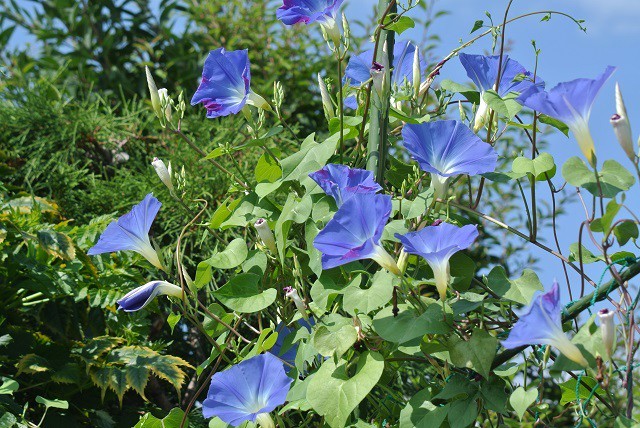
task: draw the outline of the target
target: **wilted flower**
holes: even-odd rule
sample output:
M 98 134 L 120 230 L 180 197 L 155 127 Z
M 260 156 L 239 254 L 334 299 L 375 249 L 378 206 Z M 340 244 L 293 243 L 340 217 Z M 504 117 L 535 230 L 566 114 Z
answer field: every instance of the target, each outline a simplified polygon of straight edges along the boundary
M 428 226 L 416 232 L 410 232 L 404 235 L 394 234 L 404 244 L 404 252 L 411 254 L 416 254 L 424 258 L 432 269 L 437 289 L 442 300 L 446 299 L 446 291 L 450 281 L 450 268 L 449 259 L 456 253 L 469 247 L 478 237 L 477 227 L 473 225 L 467 225 L 459 227 L 449 223 L 442 223 L 435 226 Z
M 563 331 L 561 319 L 562 306 L 560 302 L 560 295 L 558 283 L 554 281 L 552 288 L 549 292 L 536 296 L 529 307 L 524 310 L 510 332 L 508 338 L 501 343 L 507 350 L 527 345 L 549 345 L 556 348 L 569 359 L 583 366 L 589 365 L 576 345 L 572 343 Z
M 235 427 L 246 421 L 256 422 L 265 427 L 275 427 L 269 413 L 285 402 L 292 380 L 286 375 L 283 362 L 270 353 L 265 353 L 243 361 L 222 372 L 218 372 L 213 375 L 207 397 L 202 404 L 203 417 L 210 418 L 215 416 Z
M 327 195 L 333 196 L 338 208 L 355 194 L 371 193 L 375 193 L 383 189 L 375 180 L 372 172 L 366 170 L 350 168 L 346 165 L 334 164 L 329 164 L 321 169 L 309 175 L 322 189 Z
M 445 120 L 418 124 L 408 124 L 403 127 L 402 134 L 404 146 L 418 163 L 423 171 L 431 173 L 431 184 L 434 189 L 436 197 L 440 198 L 445 196 L 448 186 L 449 177 L 463 174 L 474 175 L 494 171 L 497 160 L 497 154 L 494 148 L 483 141 L 461 122 L 453 120 Z
M 157 295 L 168 295 L 180 298 L 182 295 L 182 289 L 176 285 L 163 281 L 152 281 L 131 291 L 119 300 L 117 301 L 119 308 L 127 312 L 131 312 L 139 310 L 147 306 Z
M 544 88 L 545 84 L 541 79 L 536 77 L 535 84 L 533 81 L 533 75 L 515 60 L 510 59 L 508 55 L 503 56 L 499 86 L 495 89 L 495 85 L 498 75 L 498 70 L 500 63 L 500 56 L 494 56 L 474 55 L 462 53 L 458 55 L 461 63 L 465 69 L 468 77 L 473 81 L 480 91 L 480 103 L 475 118 L 474 131 L 476 132 L 483 127 L 487 119 L 488 107 L 483 97 L 487 90 L 493 89 L 502 97 L 512 92 L 521 93 L 526 91 L 534 85 L 540 88 Z
M 592 106 L 599 91 L 614 71 L 615 67 L 609 66 L 602 74 L 595 79 L 580 78 L 567 82 L 559 83 L 547 93 L 536 86 L 532 87 L 520 96 L 519 100 L 523 105 L 561 121 L 565 123 L 573 133 L 584 155 L 593 167 L 596 163 L 594 143 L 589 128 L 588 123 Z
M 629 120 L 624 102 L 618 82 L 616 84 L 615 90 L 616 110 L 616 114 L 612 115 L 610 122 L 612 125 L 616 136 L 620 145 L 623 149 L 628 157 L 633 162 L 635 162 L 636 156 L 634 145 L 632 139 L 632 134 Z
M 273 253 L 277 253 L 277 249 L 273 233 L 270 228 L 267 221 L 263 218 L 259 218 L 254 224 L 254 226 L 257 232 L 265 246 Z
M 614 321 L 614 313 L 606 308 L 598 311 L 598 317 L 600 322 L 600 326 L 603 343 L 609 359 L 611 358 L 615 349 L 616 339 L 616 331 Z
M 380 244 L 380 239 L 391 212 L 391 197 L 387 195 L 369 194 L 356 194 L 343 203 L 334 216 L 318 234 L 313 243 L 314 247 L 322 253 L 322 263 L 323 269 L 328 269 L 349 263 L 353 261 L 365 259 L 372 259 L 386 269 L 400 276 L 400 272 L 394 260 Z
M 149 231 L 154 219 L 162 205 L 152 194 L 148 194 L 141 202 L 133 207 L 130 212 L 122 216 L 116 221 L 110 223 L 100 237 L 97 244 L 92 247 L 86 254 L 93 255 L 112 252 L 129 250 L 137 252 L 147 259 L 150 263 L 160 269 L 164 269 L 155 250 L 152 246 L 149 237 Z
M 405 81 L 412 84 L 417 71 L 420 76 L 426 69 L 427 65 L 422 55 L 416 45 L 409 41 L 398 42 L 394 45 L 393 60 L 393 67 L 391 81 L 391 85 L 402 86 Z M 344 81 L 355 87 L 359 87 L 372 77 L 373 50 L 369 50 L 357 55 L 355 55 L 350 58 L 346 68 Z M 355 109 L 357 105 L 355 97 L 350 97 L 345 100 L 345 106 Z M 413 63 L 417 52 L 418 61 L 417 65 Z M 382 61 L 384 58 L 378 58 Z
M 260 108 L 269 109 L 268 103 L 263 98 L 251 91 L 250 86 L 250 65 L 247 50 L 226 51 L 223 47 L 210 52 L 205 61 L 201 82 L 191 101 L 191 105 L 202 103 L 207 110 L 207 118 L 214 118 L 238 113 L 248 103 Z
M 171 191 L 169 192 L 174 192 L 174 189 L 172 181 L 172 174 L 171 163 L 169 162 L 168 168 L 165 164 L 161 159 L 155 157 L 152 162 L 152 165 L 163 184 Z

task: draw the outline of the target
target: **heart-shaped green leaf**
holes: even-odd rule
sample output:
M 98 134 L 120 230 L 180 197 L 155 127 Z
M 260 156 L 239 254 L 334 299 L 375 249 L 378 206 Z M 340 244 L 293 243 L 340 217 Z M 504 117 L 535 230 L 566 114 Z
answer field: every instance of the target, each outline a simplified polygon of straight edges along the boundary
M 538 395 L 538 391 L 534 388 L 526 390 L 522 387 L 518 387 L 512 394 L 509 400 L 511 405 L 515 411 L 521 421 L 523 416 L 529 406 L 534 403 Z

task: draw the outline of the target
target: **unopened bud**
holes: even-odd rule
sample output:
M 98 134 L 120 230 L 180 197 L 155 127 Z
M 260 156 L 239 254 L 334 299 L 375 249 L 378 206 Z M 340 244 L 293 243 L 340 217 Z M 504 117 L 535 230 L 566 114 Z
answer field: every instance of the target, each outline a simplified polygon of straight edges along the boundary
M 171 165 L 170 161 L 168 168 L 160 158 L 155 157 L 151 163 L 160 179 L 163 183 L 168 188 L 170 192 L 174 193 L 174 186 L 173 188 L 172 177 Z
M 384 82 L 386 71 L 385 67 L 381 64 L 377 62 L 373 62 L 372 66 L 370 70 L 370 74 L 372 78 L 374 88 L 378 95 L 382 98 Z
M 149 90 L 152 107 L 154 111 L 158 118 L 162 118 L 163 114 L 160 99 L 159 92 L 149 68 L 145 65 L 145 70 L 147 82 Z
M 598 317 L 600 322 L 600 326 L 603 343 L 609 359 L 611 358 L 615 349 L 616 339 L 616 333 L 614 321 L 614 312 L 607 309 L 603 309 L 598 312 Z
M 421 80 L 420 59 L 420 52 L 417 46 L 415 48 L 413 62 L 413 73 L 412 78 L 414 97 L 417 99 L 419 96 Z
M 635 162 L 636 155 L 632 140 L 631 128 L 626 109 L 619 86 L 616 82 L 615 98 L 616 100 L 616 113 L 610 118 L 610 122 L 612 125 L 616 136 L 620 145 L 623 149 L 628 157 L 633 162 Z
M 275 241 L 274 236 L 267 222 L 264 218 L 260 218 L 255 222 L 254 226 L 263 243 L 269 250 L 275 254 L 277 253 L 277 249 Z
M 284 287 L 283 289 L 285 292 L 285 296 L 293 301 L 298 311 L 307 322 L 309 318 L 306 312 L 306 307 L 304 303 L 298 294 L 297 290 L 292 287 Z
M 318 72 L 318 82 L 320 90 L 322 100 L 323 108 L 327 121 L 335 117 L 333 105 L 328 89 L 324 81 Z
M 172 110 L 171 101 L 166 88 L 162 88 L 158 90 L 159 99 L 160 99 L 161 108 L 164 108 L 164 115 L 167 121 L 171 123 L 172 117 Z

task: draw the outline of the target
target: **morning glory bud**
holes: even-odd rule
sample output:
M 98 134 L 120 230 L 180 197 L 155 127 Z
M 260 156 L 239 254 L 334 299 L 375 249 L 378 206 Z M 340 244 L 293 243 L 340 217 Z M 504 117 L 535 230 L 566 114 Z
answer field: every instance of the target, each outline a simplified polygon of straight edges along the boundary
M 273 233 L 270 228 L 267 222 L 264 218 L 260 218 L 255 222 L 254 226 L 257 232 L 265 246 L 273 253 L 277 253 L 277 249 Z
M 334 117 L 335 117 L 333 105 L 328 89 L 324 81 L 318 72 L 318 82 L 320 90 L 323 106 L 324 111 L 327 121 Z
M 172 118 L 172 110 L 171 101 L 166 88 L 162 88 L 158 90 L 161 107 L 164 107 L 164 116 L 167 121 L 171 122 Z
M 632 135 L 629 120 L 618 82 L 616 84 L 615 90 L 616 108 L 616 113 L 610 118 L 610 122 L 612 125 L 616 136 L 620 145 L 628 157 L 633 162 L 635 162 L 636 156 L 632 140 Z
M 370 73 L 372 78 L 374 89 L 381 98 L 382 96 L 386 71 L 385 67 L 381 64 L 377 62 L 373 62 L 373 63 L 370 69 Z
M 616 339 L 616 331 L 614 321 L 614 312 L 607 309 L 601 309 L 598 313 L 600 323 L 600 327 L 604 346 L 607 353 L 608 358 L 611 359 L 615 349 Z
M 182 298 L 183 293 L 182 288 L 165 281 L 152 281 L 131 291 L 117 301 L 120 309 L 126 312 L 132 312 L 137 311 L 145 307 L 158 295 L 166 295 L 178 298 Z
M 417 98 L 419 97 L 419 93 L 421 81 L 421 73 L 420 54 L 420 50 L 416 48 L 414 51 L 413 62 L 412 72 L 414 97 Z
M 152 75 L 149 68 L 145 65 L 145 70 L 150 96 L 152 107 L 154 111 L 158 118 L 163 118 L 162 105 L 160 99 L 160 95 Z
M 174 188 L 172 182 L 172 173 L 170 161 L 168 167 L 165 164 L 161 159 L 155 157 L 151 163 L 160 179 L 163 183 L 168 188 L 170 192 L 174 193 Z
M 283 289 L 285 292 L 285 296 L 293 301 L 298 311 L 305 320 L 309 322 L 309 318 L 306 312 L 306 307 L 304 303 L 300 297 L 296 289 L 292 287 L 284 287 Z

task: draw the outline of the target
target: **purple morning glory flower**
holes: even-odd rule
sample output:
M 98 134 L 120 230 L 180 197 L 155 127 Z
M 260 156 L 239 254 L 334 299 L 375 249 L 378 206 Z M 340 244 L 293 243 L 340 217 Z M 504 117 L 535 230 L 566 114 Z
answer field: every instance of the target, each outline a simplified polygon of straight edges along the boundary
M 437 289 L 443 301 L 446 297 L 446 292 L 450 279 L 450 271 L 449 260 L 454 254 L 471 246 L 478 236 L 477 226 L 473 225 L 467 225 L 460 227 L 443 222 L 435 226 L 429 226 L 415 232 L 410 232 L 404 235 L 396 234 L 395 236 L 402 242 L 405 252 L 418 255 L 425 259 L 433 271 Z
M 294 25 L 299 23 L 310 24 L 316 22 L 321 24 L 330 26 L 334 25 L 337 12 L 344 0 L 283 0 L 283 4 L 276 12 L 276 17 L 286 25 Z
M 544 294 L 538 294 L 533 300 L 530 306 L 524 310 L 512 328 L 507 339 L 501 342 L 505 348 L 510 349 L 533 344 L 554 346 L 568 358 L 584 366 L 588 364 L 579 349 L 569 339 L 563 331 L 561 319 L 562 306 L 560 302 L 560 295 L 558 283 L 554 281 L 552 289 Z
M 494 148 L 483 141 L 461 122 L 453 120 L 444 120 L 419 124 L 406 124 L 402 130 L 403 144 L 424 171 L 431 173 L 431 184 L 434 189 L 436 197 L 441 198 L 445 196 L 448 185 L 449 177 L 462 174 L 475 175 L 494 171 L 496 166 L 497 154 Z
M 275 426 L 268 413 L 285 402 L 292 380 L 286 375 L 283 362 L 270 353 L 253 356 L 226 370 L 213 375 L 207 397 L 202 403 L 203 417 L 208 418 L 216 416 L 225 422 L 233 426 L 237 426 L 246 421 L 257 422 L 264 426 Z
M 268 104 L 265 100 L 250 89 L 250 64 L 247 50 L 226 51 L 223 47 L 210 52 L 205 61 L 201 82 L 191 101 L 192 106 L 201 103 L 207 110 L 207 118 L 214 118 L 239 113 L 247 103 L 262 108 L 269 109 Z
M 131 250 L 140 254 L 148 260 L 153 265 L 160 269 L 164 269 L 155 250 L 151 244 L 149 237 L 149 231 L 154 220 L 162 204 L 152 194 L 148 194 L 141 202 L 133 207 L 130 212 L 122 216 L 117 220 L 110 223 L 100 237 L 97 244 L 92 247 L 87 253 L 89 255 L 94 255 L 119 251 Z
M 345 165 L 333 164 L 329 164 L 321 169 L 308 175 L 322 188 L 327 195 L 333 196 L 339 208 L 341 205 L 355 194 L 368 193 L 375 193 L 383 189 L 375 180 L 372 172 L 360 169 L 352 169 Z
M 404 85 L 405 80 L 411 83 L 413 79 L 413 66 L 414 56 L 417 46 L 413 43 L 408 41 L 399 42 L 394 45 L 393 66 L 391 84 L 399 87 Z M 373 55 L 373 50 L 368 50 L 358 55 L 355 55 L 350 58 L 345 71 L 344 83 L 349 82 L 351 86 L 358 87 L 371 78 Z M 418 52 L 420 76 L 426 71 L 427 65 L 421 53 Z M 357 108 L 357 103 L 354 95 L 345 99 L 345 106 L 353 109 Z
M 313 243 L 314 247 L 322 253 L 322 269 L 330 269 L 357 260 L 372 259 L 391 272 L 401 275 L 395 261 L 380 244 L 380 239 L 391 212 L 391 196 L 368 193 L 369 194 L 356 194 L 343 203 L 334 216 L 318 234 Z
M 477 110 L 474 131 L 478 131 L 484 124 L 488 111 L 488 107 L 483 98 L 484 93 L 488 90 L 493 89 L 502 97 L 512 92 L 523 93 L 528 90 L 533 86 L 536 86 L 543 89 L 545 85 L 544 81 L 537 77 L 535 84 L 533 81 L 533 75 L 522 66 L 521 64 L 505 55 L 503 57 L 499 87 L 495 88 L 500 60 L 500 56 L 494 56 L 474 55 L 462 53 L 458 55 L 461 63 L 465 69 L 468 77 L 473 81 L 480 91 L 480 103 Z
M 182 289 L 176 285 L 163 281 L 152 281 L 131 291 L 119 300 L 117 301 L 119 308 L 127 312 L 133 312 L 141 309 L 148 305 L 157 295 L 168 295 L 180 298 L 182 297 Z
M 584 155 L 592 166 L 595 166 L 595 148 L 588 124 L 592 106 L 599 91 L 611 75 L 617 69 L 609 65 L 602 74 L 594 79 L 581 78 L 566 82 L 560 83 L 548 92 L 534 86 L 519 96 L 519 100 L 523 105 L 563 122 L 567 125 L 574 135 Z

